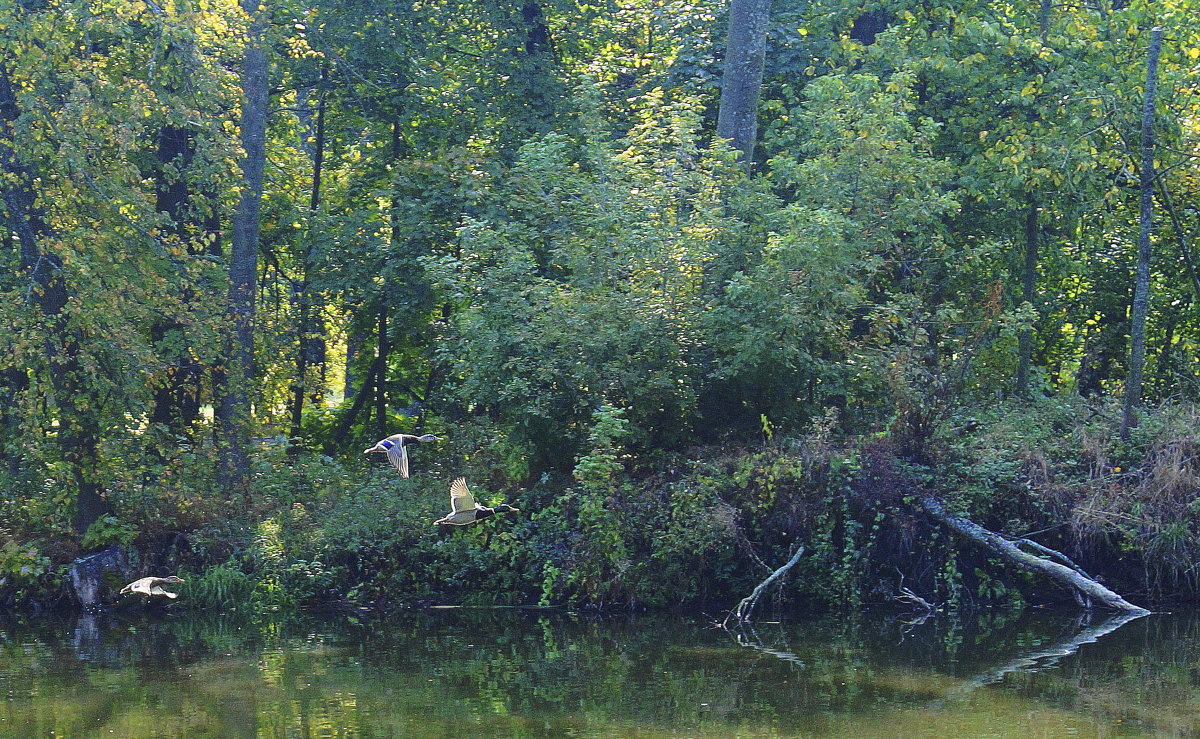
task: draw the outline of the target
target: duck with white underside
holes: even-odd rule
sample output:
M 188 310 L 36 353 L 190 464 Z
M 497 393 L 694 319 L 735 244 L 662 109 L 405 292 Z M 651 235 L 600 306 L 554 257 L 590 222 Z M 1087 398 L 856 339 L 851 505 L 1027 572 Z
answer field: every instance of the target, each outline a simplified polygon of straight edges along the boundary
M 162 596 L 172 599 L 178 598 L 178 593 L 168 591 L 160 586 L 167 584 L 172 584 L 184 582 L 184 580 L 174 575 L 166 577 L 146 577 L 133 581 L 120 590 L 118 594 L 137 593 L 147 597 Z
M 452 512 L 433 523 L 437 525 L 465 526 L 477 523 L 481 520 L 499 513 L 519 512 L 518 508 L 502 502 L 494 507 L 488 507 L 478 504 L 468 489 L 465 478 L 459 477 L 453 481 L 450 487 L 450 493 Z
M 363 454 L 378 453 L 385 453 L 389 461 L 398 471 L 403 478 L 409 478 L 409 465 L 407 447 L 415 444 L 429 442 L 440 441 L 440 437 L 430 434 L 417 436 L 412 434 L 398 433 L 387 437 L 377 442 L 371 447 L 365 450 Z

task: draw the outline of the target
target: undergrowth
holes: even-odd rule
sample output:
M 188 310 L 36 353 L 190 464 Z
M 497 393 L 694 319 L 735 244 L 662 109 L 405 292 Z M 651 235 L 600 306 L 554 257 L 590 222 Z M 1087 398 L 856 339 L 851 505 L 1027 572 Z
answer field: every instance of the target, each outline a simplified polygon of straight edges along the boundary
M 183 574 L 180 604 L 202 609 L 268 612 L 320 607 L 392 607 L 435 603 L 657 608 L 732 604 L 803 545 L 806 553 L 772 597 L 796 607 L 842 610 L 895 601 L 903 587 L 944 608 L 1018 605 L 1061 597 L 1046 584 L 1007 568 L 935 526 L 911 504 L 917 491 L 936 491 L 956 510 L 1001 533 L 1026 536 L 1064 552 L 1126 595 L 1159 600 L 1194 600 L 1200 581 L 1200 410 L 1176 404 L 1149 413 L 1127 443 L 1119 441 L 1117 407 L 1073 398 L 1045 398 L 950 414 L 928 445 L 929 464 L 912 464 L 885 436 L 841 438 L 832 412 L 796 438 L 769 432 L 758 447 L 701 448 L 688 455 L 665 455 L 650 466 L 627 452 L 620 409 L 601 407 L 571 476 L 548 474 L 532 481 L 510 478 L 511 460 L 503 455 L 476 455 L 455 444 L 421 450 L 412 479 L 400 479 L 390 468 L 308 454 L 293 459 L 268 446 L 256 458 L 255 488 L 243 499 L 221 499 L 180 472 L 167 475 L 162 490 L 141 479 L 110 491 L 113 514 L 70 546 L 60 527 L 17 516 L 20 506 L 9 501 L 0 555 L 0 600 L 9 605 L 62 602 L 69 559 L 86 547 L 124 546 L 152 574 Z M 463 529 L 431 525 L 448 510 L 448 480 L 462 472 L 482 504 L 509 502 L 521 509 Z M 175 506 L 174 519 L 158 507 L 161 500 Z

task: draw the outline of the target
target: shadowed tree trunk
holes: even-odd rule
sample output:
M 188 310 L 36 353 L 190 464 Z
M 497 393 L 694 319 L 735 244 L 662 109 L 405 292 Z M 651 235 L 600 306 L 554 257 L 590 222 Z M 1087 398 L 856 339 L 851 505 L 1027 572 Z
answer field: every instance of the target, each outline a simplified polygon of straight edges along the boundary
M 1134 410 L 1141 400 L 1146 347 L 1146 319 L 1149 303 L 1149 293 L 1152 217 L 1153 213 L 1152 200 L 1155 176 L 1153 123 L 1157 82 L 1157 70 L 1163 31 L 1159 26 L 1152 29 L 1148 53 L 1145 91 L 1141 127 L 1140 211 L 1139 219 L 1138 254 L 1135 277 L 1133 302 L 1130 315 L 1130 365 L 1127 377 L 1119 436 L 1123 440 L 1128 440 L 1130 429 L 1138 425 Z
M 268 96 L 267 61 L 264 35 L 268 18 L 266 10 L 260 12 L 258 0 L 242 0 L 243 10 L 252 17 L 243 63 L 242 77 L 243 103 L 241 117 L 242 171 L 242 192 L 233 218 L 229 270 L 228 316 L 232 329 L 221 375 L 222 395 L 218 410 L 222 436 L 219 477 L 223 485 L 236 490 L 243 490 L 248 486 L 249 468 L 248 444 L 251 419 L 251 403 L 249 388 L 254 377 L 253 358 L 254 301 L 265 152 L 265 135 Z
M 304 236 L 304 244 L 301 256 L 302 264 L 302 276 L 297 289 L 299 303 L 298 332 L 299 336 L 296 360 L 296 370 L 292 401 L 290 438 L 296 440 L 301 436 L 304 399 L 310 394 L 308 368 L 317 364 L 319 354 L 317 347 L 320 336 L 320 328 L 316 320 L 311 290 L 313 251 L 315 220 L 319 210 L 322 171 L 325 143 L 325 104 L 328 73 L 324 68 L 321 73 L 321 81 L 315 127 L 312 178 L 309 207 L 309 226 Z M 299 451 L 299 445 L 293 445 L 288 451 Z
M 155 389 L 149 421 L 164 426 L 174 436 L 187 436 L 200 414 L 203 368 L 192 350 L 185 326 L 173 317 L 162 317 L 151 328 L 151 340 L 167 364 L 167 373 L 160 386 Z M 172 222 L 165 229 L 180 240 L 188 239 L 189 208 L 191 196 L 187 182 L 183 174 L 191 163 L 195 150 L 192 132 L 185 128 L 167 125 L 160 129 L 157 154 L 158 168 L 156 175 L 156 210 L 169 216 Z M 189 290 L 182 298 L 185 304 L 194 297 Z M 197 253 L 196 245 L 189 242 L 189 251 Z M 177 173 L 173 176 L 166 174 L 172 170 Z
M 771 0 L 731 0 L 729 28 L 718 113 L 717 136 L 730 141 L 732 146 L 740 152 L 739 159 L 749 168 L 752 163 L 757 134 L 757 111 L 765 60 L 766 34 L 768 29 Z
M 43 211 L 36 201 L 36 176 L 13 148 L 15 122 L 21 114 L 7 68 L 0 64 L 0 176 L 6 225 L 19 241 L 21 273 L 30 281 L 25 293 L 40 323 L 53 404 L 57 412 L 59 457 L 66 465 L 76 490 L 75 530 L 82 535 L 107 509 L 95 476 L 100 438 L 100 423 L 96 414 L 99 403 L 89 385 L 91 373 L 81 364 L 83 340 L 78 328 L 72 325 L 65 311 L 70 295 L 64 275 L 62 257 L 43 249 L 42 241 L 52 235 Z

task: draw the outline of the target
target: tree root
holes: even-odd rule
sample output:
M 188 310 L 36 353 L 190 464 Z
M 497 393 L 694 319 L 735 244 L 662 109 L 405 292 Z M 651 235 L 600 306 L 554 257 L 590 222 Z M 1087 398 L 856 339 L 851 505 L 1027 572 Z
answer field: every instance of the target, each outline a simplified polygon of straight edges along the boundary
M 1013 541 L 966 518 L 947 511 L 943 502 L 933 494 L 925 493 L 918 497 L 919 504 L 929 515 L 958 533 L 1018 567 L 1044 575 L 1070 590 L 1083 607 L 1090 610 L 1094 602 L 1102 607 L 1133 614 L 1143 615 L 1151 612 L 1130 603 L 1088 575 L 1065 555 L 1028 540 Z M 1035 555 L 1021 549 L 1021 543 L 1047 556 Z

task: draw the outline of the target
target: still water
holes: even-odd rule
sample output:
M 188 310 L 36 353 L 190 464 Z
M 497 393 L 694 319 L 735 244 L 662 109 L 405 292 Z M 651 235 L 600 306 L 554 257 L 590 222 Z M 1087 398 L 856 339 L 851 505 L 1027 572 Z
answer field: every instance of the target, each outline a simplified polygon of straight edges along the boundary
M 196 613 L 0 619 L 0 737 L 357 737 L 1033 737 L 1200 736 L 1200 614 L 1151 615 L 1124 623 L 1040 612 L 952 621 L 944 616 L 916 624 L 888 614 L 795 618 L 734 632 L 713 628 L 703 616 L 598 617 L 552 611 L 429 609 L 382 617 L 334 614 L 263 623 Z

